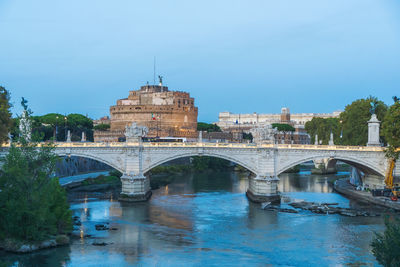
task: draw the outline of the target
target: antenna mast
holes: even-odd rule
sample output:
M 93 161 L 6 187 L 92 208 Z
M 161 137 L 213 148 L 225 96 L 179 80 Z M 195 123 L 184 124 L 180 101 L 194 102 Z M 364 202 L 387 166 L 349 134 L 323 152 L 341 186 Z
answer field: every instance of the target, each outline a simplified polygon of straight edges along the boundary
M 156 71 L 156 58 L 154 55 L 154 59 L 153 72 L 153 85 L 155 85 L 155 81 Z

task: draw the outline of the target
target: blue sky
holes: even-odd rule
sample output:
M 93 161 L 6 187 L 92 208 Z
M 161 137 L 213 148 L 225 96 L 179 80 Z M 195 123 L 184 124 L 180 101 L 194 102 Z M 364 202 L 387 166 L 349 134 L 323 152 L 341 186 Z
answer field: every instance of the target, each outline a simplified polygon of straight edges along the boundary
M 239 113 L 279 113 L 281 107 L 286 106 L 293 112 L 330 112 L 341 109 L 355 99 L 373 95 L 390 104 L 392 95 L 400 95 L 400 1 L 396 0 L 255 0 L 241 1 L 229 0 L 197 1 L 73 0 L 65 1 L 43 0 L 0 0 L 0 83 L 12 92 L 13 112 L 20 112 L 20 96 L 27 98 L 33 111 L 38 115 L 52 112 L 88 114 L 92 119 L 109 114 L 109 106 L 115 104 L 116 100 L 127 96 L 129 91 L 153 80 L 153 56 L 157 57 L 157 74 L 163 75 L 165 84 L 171 89 L 189 91 L 199 109 L 199 121 L 216 121 L 221 110 Z

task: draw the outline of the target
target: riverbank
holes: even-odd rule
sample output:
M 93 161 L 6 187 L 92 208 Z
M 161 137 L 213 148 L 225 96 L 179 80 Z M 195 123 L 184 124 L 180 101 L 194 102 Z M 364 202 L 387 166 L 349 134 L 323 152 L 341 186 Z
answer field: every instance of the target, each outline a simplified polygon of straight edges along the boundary
M 0 242 L 0 249 L 2 249 L 8 252 L 19 253 L 28 253 L 43 249 L 52 248 L 59 246 L 68 245 L 70 242 L 70 238 L 66 235 L 60 235 L 41 241 L 33 242 L 14 240 L 16 239 L 7 239 L 3 241 Z
M 350 184 L 348 177 L 344 179 L 339 179 L 334 182 L 334 190 L 343 195 L 349 198 L 354 199 L 361 202 L 377 205 L 392 209 L 396 211 L 400 211 L 400 201 L 393 201 L 387 197 L 382 197 L 378 196 L 374 197 L 370 192 L 362 191 L 357 191 L 354 186 Z

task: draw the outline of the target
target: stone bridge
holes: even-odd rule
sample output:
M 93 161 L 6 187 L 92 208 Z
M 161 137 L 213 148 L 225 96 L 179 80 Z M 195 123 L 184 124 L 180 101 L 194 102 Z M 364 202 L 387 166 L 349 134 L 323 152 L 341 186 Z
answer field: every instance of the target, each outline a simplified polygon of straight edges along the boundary
M 178 158 L 194 156 L 210 156 L 225 159 L 240 165 L 254 173 L 254 177 L 250 177 L 247 195 L 251 200 L 256 201 L 278 200 L 277 184 L 279 180 L 278 175 L 286 170 L 304 162 L 315 160 L 328 159 L 333 162 L 341 161 L 355 167 L 364 173 L 364 182 L 374 187 L 383 186 L 388 163 L 382 147 L 329 146 L 318 145 L 252 144 L 215 143 L 115 143 L 65 142 L 56 144 L 55 153 L 60 156 L 75 156 L 93 159 L 104 163 L 122 172 L 122 190 L 121 195 L 122 199 L 134 201 L 146 200 L 151 194 L 149 183 L 149 178 L 145 176 L 148 171 L 161 164 Z M 400 177 L 400 169 L 397 165 L 394 173 L 396 177 Z M 6 153 L 6 146 L 2 153 Z
M 151 194 L 149 183 L 149 178 L 145 176 L 148 171 L 161 164 L 178 158 L 194 156 L 210 156 L 229 160 L 246 168 L 254 173 L 254 177 L 250 178 L 247 194 L 250 199 L 255 201 L 278 200 L 277 184 L 279 180 L 278 175 L 290 168 L 307 161 L 325 159 L 341 161 L 355 167 L 364 173 L 364 181 L 372 186 L 383 186 L 384 178 L 388 164 L 381 147 L 328 146 L 314 145 L 294 145 L 274 144 L 266 145 L 223 143 L 101 143 L 80 143 L 57 143 L 56 152 L 59 156 L 74 156 L 90 158 L 104 163 L 122 172 L 122 196 L 129 200 L 146 200 Z M 400 168 L 396 166 L 395 175 L 400 177 Z

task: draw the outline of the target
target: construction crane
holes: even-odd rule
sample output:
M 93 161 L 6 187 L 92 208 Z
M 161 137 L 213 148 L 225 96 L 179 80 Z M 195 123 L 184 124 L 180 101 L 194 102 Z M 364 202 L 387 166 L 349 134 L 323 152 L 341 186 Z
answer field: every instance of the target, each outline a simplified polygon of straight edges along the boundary
M 394 185 L 394 180 L 393 173 L 395 166 L 395 159 L 391 158 L 390 160 L 389 158 L 389 167 L 386 174 L 385 181 L 386 188 L 390 189 L 391 190 L 393 195 L 391 198 L 393 201 L 397 201 L 399 191 L 397 189 Z

